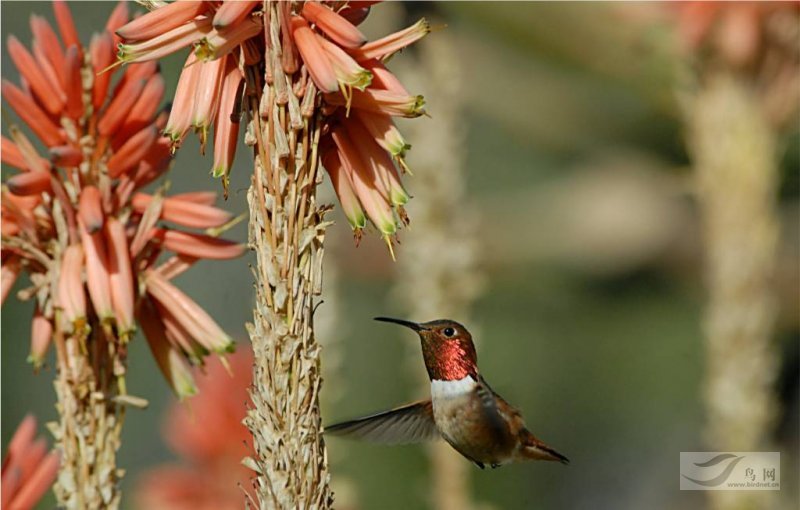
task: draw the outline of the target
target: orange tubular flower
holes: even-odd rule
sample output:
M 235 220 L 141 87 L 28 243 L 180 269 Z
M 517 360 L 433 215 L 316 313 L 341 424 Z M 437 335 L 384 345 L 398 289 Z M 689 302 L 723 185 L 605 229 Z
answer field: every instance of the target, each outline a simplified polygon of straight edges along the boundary
M 365 214 L 384 236 L 393 236 L 405 215 L 401 207 L 408 199 L 391 159 L 406 170 L 403 158 L 409 147 L 390 118 L 396 116 L 413 118 L 425 114 L 423 97 L 409 93 L 382 62 L 387 58 L 430 33 L 429 23 L 423 19 L 406 29 L 369 43 L 357 27 L 366 17 L 373 2 L 339 2 L 329 1 L 281 2 L 277 11 L 280 22 L 280 34 L 265 33 L 261 1 L 223 0 L 219 2 L 191 2 L 193 7 L 177 2 L 158 7 L 117 30 L 122 42 L 117 61 L 125 63 L 157 58 L 194 45 L 180 78 L 165 131 L 175 150 L 193 125 L 196 129 L 204 147 L 209 125 L 215 125 L 213 176 L 222 177 L 225 187 L 235 152 L 238 133 L 238 109 L 243 93 L 241 69 L 258 64 L 264 49 L 279 39 L 283 49 L 280 57 L 283 71 L 291 75 L 304 66 L 301 82 L 294 84 L 296 91 L 322 92 L 326 126 L 319 156 L 335 168 L 326 167 L 351 224 L 359 237 Z M 342 149 L 329 138 L 336 126 L 357 122 L 361 141 L 369 137 L 368 153 L 354 158 L 342 153 Z M 211 72 L 209 66 L 219 60 L 225 60 L 226 77 L 221 84 L 216 80 L 218 68 Z M 381 174 L 379 186 L 357 176 L 369 176 L 377 171 Z M 285 100 L 280 95 L 281 84 L 276 84 L 278 102 Z M 272 80 L 270 66 L 266 65 L 267 80 Z M 214 100 L 203 100 L 213 91 Z M 308 87 L 307 76 L 315 87 Z
M 59 271 L 60 277 L 58 281 L 58 292 L 56 303 L 63 311 L 68 331 L 80 331 L 86 319 L 86 302 L 81 275 L 84 264 L 84 256 L 82 246 L 78 244 L 68 246 L 63 255 Z
M 59 466 L 59 454 L 55 451 L 47 452 L 47 447 L 44 439 L 35 439 L 37 425 L 36 420 L 32 415 L 28 415 L 18 427 L 7 447 L 7 452 L 2 464 L 2 481 L 0 507 L 11 510 L 25 510 L 34 508 L 56 479 Z
M 367 41 L 366 37 L 352 24 L 346 19 L 329 8 L 324 6 L 317 2 L 312 1 L 303 3 L 302 15 L 310 22 L 315 24 L 329 37 L 336 43 L 342 47 L 347 48 L 359 48 Z
M 38 305 L 34 311 L 31 329 L 31 345 L 30 354 L 28 360 L 37 370 L 43 363 L 44 357 L 52 340 L 52 333 L 53 331 L 52 324 L 42 312 Z
M 234 161 L 239 129 L 239 118 L 234 115 L 241 92 L 240 87 L 244 81 L 233 59 L 228 59 L 228 64 L 222 84 L 220 102 L 220 109 L 222 113 L 218 115 L 215 123 L 214 144 L 214 162 L 212 170 L 212 176 L 223 178 L 223 184 L 227 190 L 228 176 Z
M 329 174 L 334 190 L 339 198 L 344 213 L 354 231 L 357 232 L 366 227 L 366 217 L 362 207 L 352 187 L 352 182 L 340 160 L 336 150 L 329 150 L 324 152 L 322 162 Z
M 103 331 L 110 341 L 130 341 L 138 320 L 149 320 L 146 335 L 163 373 L 178 395 L 188 395 L 186 362 L 200 362 L 209 351 L 227 353 L 231 341 L 201 308 L 164 278 L 156 283 L 164 306 L 182 323 L 196 322 L 186 329 L 188 342 L 209 347 L 188 353 L 174 341 L 155 332 L 165 330 L 165 320 L 150 301 L 146 282 L 162 253 L 171 253 L 184 263 L 169 274 L 170 279 L 201 258 L 219 259 L 240 256 L 245 246 L 197 232 L 160 229 L 159 221 L 170 222 L 174 228 L 223 230 L 233 215 L 215 207 L 216 193 L 188 193 L 156 200 L 140 190 L 167 171 L 170 163 L 169 139 L 161 136 L 168 114 L 158 111 L 164 95 L 164 82 L 154 61 L 107 69 L 115 57 L 113 29 L 125 35 L 140 34 L 139 48 L 153 44 L 145 39 L 164 30 L 181 30 L 207 9 L 207 2 L 177 2 L 155 18 L 141 17 L 127 25 L 127 8 L 118 5 L 109 20 L 106 31 L 96 36 L 88 49 L 78 40 L 66 2 L 55 2 L 54 8 L 63 46 L 48 23 L 38 16 L 30 19 L 36 47 L 32 53 L 12 37 L 8 48 L 27 85 L 22 88 L 3 80 L 3 97 L 44 146 L 48 159 L 40 156 L 34 143 L 16 126 L 9 126 L 9 136 L 2 138 L 2 165 L 18 169 L 5 180 L 2 193 L 2 297 L 4 301 L 23 270 L 42 291 L 19 293 L 35 300 L 29 360 L 37 367 L 42 363 L 55 333 L 80 336 Z M 197 127 L 209 128 L 218 107 L 210 105 L 231 70 L 239 72 L 235 64 L 215 61 L 204 65 L 224 67 L 217 73 L 219 84 L 203 98 L 210 101 L 197 105 Z M 190 129 L 193 116 L 184 117 L 182 130 Z M 187 95 L 193 103 L 194 81 Z M 226 108 L 236 101 L 228 96 Z M 94 80 L 82 80 L 80 76 L 93 76 Z
M 164 229 L 156 229 L 152 236 L 161 239 L 165 248 L 179 255 L 195 258 L 218 259 L 228 259 L 238 257 L 242 255 L 246 247 L 245 245 L 207 235 Z
M 207 202 L 209 197 L 199 197 L 194 194 L 184 194 L 165 198 L 161 205 L 160 218 L 185 227 L 206 229 L 221 226 L 232 219 L 232 214 L 223 210 L 201 202 L 201 200 Z M 143 193 L 137 193 L 133 196 L 132 203 L 134 210 L 142 214 L 146 211 L 152 202 L 153 196 Z M 211 202 L 215 200 L 215 195 Z

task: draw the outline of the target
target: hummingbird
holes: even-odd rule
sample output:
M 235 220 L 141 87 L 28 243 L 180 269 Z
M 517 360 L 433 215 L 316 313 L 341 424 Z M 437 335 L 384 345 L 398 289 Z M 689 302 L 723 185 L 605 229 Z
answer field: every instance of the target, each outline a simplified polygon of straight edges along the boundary
M 385 444 L 407 444 L 442 438 L 464 457 L 483 469 L 487 464 L 493 468 L 512 462 L 538 460 L 569 462 L 567 458 L 537 438 L 527 429 L 521 414 L 492 389 L 478 371 L 476 351 L 470 333 L 463 325 L 451 320 L 438 320 L 422 323 L 377 316 L 375 320 L 403 325 L 417 332 L 421 341 L 423 358 L 431 383 L 431 399 L 415 402 L 383 412 L 326 427 L 324 433 Z

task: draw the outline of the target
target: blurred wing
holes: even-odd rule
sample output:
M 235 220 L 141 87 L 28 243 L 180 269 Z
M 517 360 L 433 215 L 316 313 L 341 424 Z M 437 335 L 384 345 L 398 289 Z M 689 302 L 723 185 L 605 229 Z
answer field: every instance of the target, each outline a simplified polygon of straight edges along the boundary
M 483 406 L 489 424 L 499 432 L 509 432 L 515 436 L 525 427 L 524 422 L 519 411 L 509 404 L 497 393 L 491 388 L 482 376 L 480 376 L 476 392 Z
M 325 427 L 324 433 L 356 439 L 386 444 L 401 444 L 416 443 L 434 439 L 440 437 L 433 416 L 431 400 L 414 403 L 398 408 L 362 418 Z

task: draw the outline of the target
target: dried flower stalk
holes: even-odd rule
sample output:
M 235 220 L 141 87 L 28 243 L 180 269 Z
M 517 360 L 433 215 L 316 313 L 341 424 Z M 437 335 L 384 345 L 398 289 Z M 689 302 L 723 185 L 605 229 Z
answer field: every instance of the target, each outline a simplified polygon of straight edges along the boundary
M 709 297 L 704 324 L 706 339 L 706 367 L 705 398 L 708 416 L 706 435 L 710 449 L 724 451 L 762 451 L 768 448 L 770 430 L 777 411 L 773 387 L 779 362 L 773 336 L 777 304 L 772 278 L 775 261 L 779 224 L 776 205 L 778 175 L 776 142 L 773 130 L 767 122 L 756 96 L 731 76 L 720 75 L 710 80 L 694 99 L 688 117 L 690 146 L 694 162 L 705 231 L 706 253 L 706 281 Z M 712 491 L 712 508 L 741 509 L 763 507 L 764 493 L 749 494 L 740 492 Z
M 799 94 L 797 84 L 800 62 L 797 44 L 799 12 L 794 5 L 782 3 L 725 3 L 691 2 L 678 6 L 678 34 L 685 50 L 691 50 L 695 83 L 683 106 L 688 142 L 697 181 L 698 200 L 704 225 L 706 267 L 705 272 L 708 300 L 704 321 L 706 357 L 705 398 L 707 413 L 706 435 L 709 449 L 721 451 L 769 451 L 770 437 L 778 406 L 774 386 L 779 360 L 774 334 L 778 303 L 774 279 L 779 230 L 777 191 L 779 180 L 779 137 L 782 126 L 797 116 Z M 726 510 L 775 507 L 778 500 L 774 492 L 708 491 L 711 508 Z
M 278 84 L 292 83 L 280 64 L 281 44 L 275 39 L 266 59 L 273 83 L 267 83 L 251 68 L 246 71 L 248 108 L 251 115 L 246 141 L 256 146 L 254 175 L 248 195 L 250 211 L 250 242 L 256 252 L 256 303 L 253 323 L 248 326 L 255 359 L 252 393 L 252 407 L 245 422 L 253 435 L 258 474 L 254 483 L 260 508 L 329 508 L 332 503 L 326 452 L 322 435 L 318 400 L 321 381 L 318 345 L 313 330 L 313 298 L 321 292 L 325 210 L 316 203 L 316 190 L 321 178 L 318 154 L 321 127 L 319 114 L 312 107 L 310 116 L 302 117 L 300 106 L 304 100 L 315 100 L 312 90 L 306 90 L 307 98 L 296 97 L 294 86 L 283 87 L 284 99 L 277 96 Z M 279 4 L 271 2 L 264 7 L 269 10 L 269 28 L 274 35 L 279 33 Z

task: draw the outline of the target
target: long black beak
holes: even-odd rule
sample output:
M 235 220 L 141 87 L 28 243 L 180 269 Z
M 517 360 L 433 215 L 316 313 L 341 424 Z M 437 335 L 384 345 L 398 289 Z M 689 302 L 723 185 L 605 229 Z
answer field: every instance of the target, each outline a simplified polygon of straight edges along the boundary
M 401 325 L 409 328 L 413 330 L 418 332 L 426 329 L 420 324 L 405 320 L 386 317 L 375 317 L 374 320 L 379 321 L 393 323 Z

